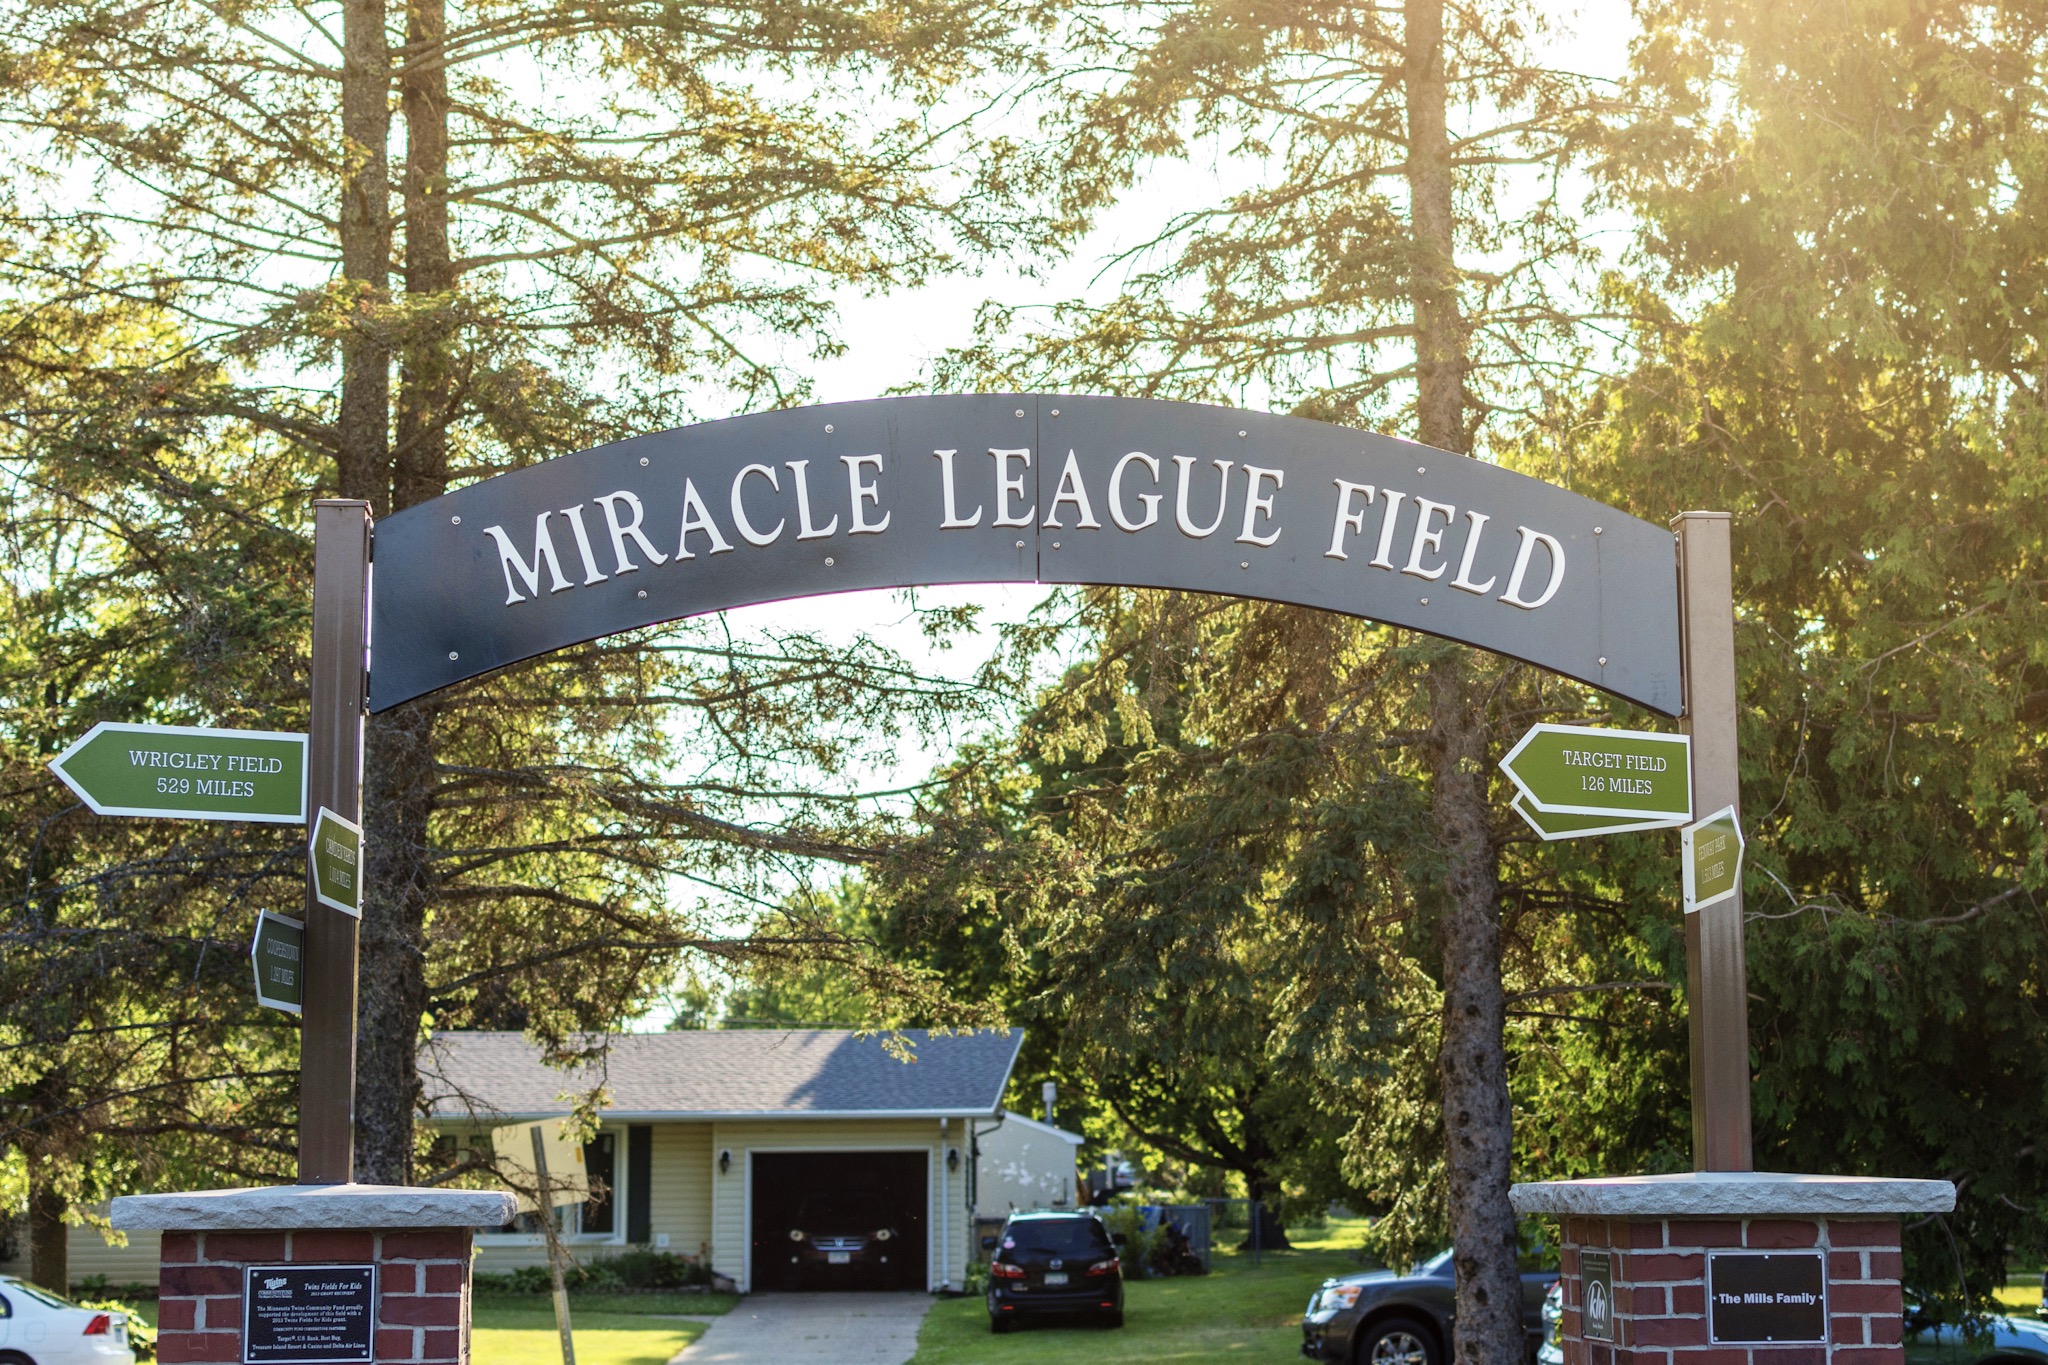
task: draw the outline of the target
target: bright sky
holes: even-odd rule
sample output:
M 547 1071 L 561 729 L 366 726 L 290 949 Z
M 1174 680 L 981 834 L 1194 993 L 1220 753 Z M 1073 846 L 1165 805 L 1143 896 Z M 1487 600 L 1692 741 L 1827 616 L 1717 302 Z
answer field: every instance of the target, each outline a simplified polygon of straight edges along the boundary
M 810 366 L 818 402 L 848 401 L 874 397 L 921 379 L 937 356 L 972 339 L 974 313 L 985 300 L 1048 305 L 1067 298 L 1114 298 L 1124 269 L 1106 270 L 1105 262 L 1151 238 L 1174 214 L 1215 199 L 1226 178 L 1220 167 L 1171 162 L 1110 213 L 1072 256 L 1036 278 L 999 266 L 979 275 L 956 275 L 916 288 L 868 296 L 847 289 L 838 296 L 846 354 Z M 985 653 L 966 641 L 943 653 L 928 647 L 905 605 L 891 593 L 868 593 L 769 605 L 734 614 L 735 624 L 811 630 L 839 642 L 865 631 L 923 667 L 953 678 L 970 675 Z M 1546 48 L 1552 65 L 1582 72 L 1619 76 L 1635 26 L 1627 0 L 1579 0 L 1542 8 L 1554 29 Z M 981 602 L 989 628 L 1022 617 L 1047 594 L 1038 586 L 992 585 L 926 590 L 919 599 L 928 603 Z M 907 746 L 885 785 L 894 786 L 927 772 L 944 754 L 929 745 Z
M 975 312 L 986 299 L 1030 307 L 1076 298 L 1103 300 L 1115 297 L 1127 266 L 1107 267 L 1118 254 L 1148 241 L 1175 214 L 1219 198 L 1231 172 L 1242 176 L 1244 168 L 1174 162 L 1161 168 L 1104 219 L 1073 255 L 1034 278 L 1020 270 L 992 267 L 977 275 L 955 275 L 920 287 L 870 295 L 844 289 L 838 296 L 845 355 L 809 365 L 817 402 L 850 401 L 874 397 L 921 381 L 938 355 L 972 340 Z M 735 629 L 807 630 L 840 645 L 865 632 L 932 676 L 969 678 L 995 646 L 998 625 L 1021 619 L 1047 597 L 1048 589 L 1035 585 L 974 585 L 919 590 L 919 605 L 981 604 L 986 634 L 938 651 L 927 643 L 901 593 L 871 592 L 770 604 L 730 613 Z M 1627 0 L 1587 0 L 1544 8 L 1554 30 L 1546 47 L 1553 66 L 1616 77 L 1625 69 L 1628 43 L 1636 28 Z M 965 735 L 906 737 L 892 764 L 853 773 L 853 782 L 869 790 L 899 789 L 927 776 Z M 641 1026 L 660 1026 L 668 1015 L 657 1009 Z M 677 895 L 693 899 L 702 888 L 677 886 Z M 827 867 L 816 874 L 829 882 L 838 872 Z

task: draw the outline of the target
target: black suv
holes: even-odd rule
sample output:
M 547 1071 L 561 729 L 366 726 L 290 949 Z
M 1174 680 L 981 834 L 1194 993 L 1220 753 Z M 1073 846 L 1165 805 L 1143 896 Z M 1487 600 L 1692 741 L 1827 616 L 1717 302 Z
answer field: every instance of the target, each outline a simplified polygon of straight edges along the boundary
M 1093 1211 L 1012 1213 L 993 1242 L 987 1303 L 992 1332 L 1007 1333 L 1018 1320 L 1029 1316 L 1080 1315 L 1094 1316 L 1112 1328 L 1123 1325 L 1123 1280 L 1116 1242 Z
M 1450 1358 L 1456 1275 L 1448 1249 L 1401 1276 L 1384 1270 L 1326 1280 L 1319 1288 L 1304 1314 L 1302 1354 L 1310 1359 L 1354 1365 L 1446 1365 Z M 1528 1358 L 1532 1361 L 1543 1337 L 1542 1302 L 1558 1275 L 1554 1269 L 1521 1271 L 1522 1303 Z

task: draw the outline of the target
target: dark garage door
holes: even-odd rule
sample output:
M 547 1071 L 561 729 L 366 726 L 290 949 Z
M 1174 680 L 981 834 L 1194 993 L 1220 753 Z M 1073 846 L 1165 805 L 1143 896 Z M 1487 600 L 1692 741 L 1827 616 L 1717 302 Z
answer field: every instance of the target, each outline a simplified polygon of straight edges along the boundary
M 752 1274 L 756 1290 L 815 1289 L 887 1289 L 924 1290 L 927 1286 L 927 1154 L 923 1152 L 880 1152 L 856 1151 L 769 1153 L 756 1151 L 752 1161 Z M 873 1242 L 850 1256 L 848 1266 L 811 1265 L 788 1234 L 803 1220 L 845 1216 L 848 1209 L 860 1211 L 859 1223 L 868 1221 L 865 1211 L 878 1208 L 894 1235 L 884 1243 Z M 830 1229 L 840 1234 L 859 1231 L 870 1239 L 872 1230 Z

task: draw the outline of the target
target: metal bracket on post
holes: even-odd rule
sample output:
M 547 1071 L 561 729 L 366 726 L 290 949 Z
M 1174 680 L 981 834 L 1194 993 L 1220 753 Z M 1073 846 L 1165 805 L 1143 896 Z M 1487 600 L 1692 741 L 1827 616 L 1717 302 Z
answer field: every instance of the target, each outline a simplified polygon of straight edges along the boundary
M 324 498 L 315 502 L 315 567 L 307 808 L 309 824 L 322 806 L 360 827 L 365 712 L 371 516 L 367 501 Z M 352 1182 L 357 986 L 358 919 L 319 900 L 308 864 L 298 1146 L 299 1184 L 343 1184 Z
M 1685 915 L 1691 1072 L 1694 1165 L 1697 1170 L 1743 1172 L 1753 1170 L 1743 901 L 1739 881 L 1734 896 Z M 1676 517 L 1685 731 L 1690 737 L 1693 811 L 1700 814 L 1739 807 L 1737 684 L 1734 650 L 1731 521 L 1727 512 L 1687 512 Z

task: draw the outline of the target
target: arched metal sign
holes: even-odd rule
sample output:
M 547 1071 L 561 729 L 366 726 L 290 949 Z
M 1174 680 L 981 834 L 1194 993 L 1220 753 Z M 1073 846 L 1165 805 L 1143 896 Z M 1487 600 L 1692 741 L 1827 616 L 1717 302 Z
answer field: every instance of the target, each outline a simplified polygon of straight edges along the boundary
M 1728 517 L 1683 513 L 1676 534 L 1555 486 L 1459 455 L 1322 423 L 1177 402 L 1017 394 L 889 399 L 762 413 L 635 438 L 503 474 L 387 517 L 375 526 L 373 593 L 369 506 L 344 499 L 317 502 L 308 807 L 360 819 L 364 701 L 377 712 L 517 661 L 621 631 L 745 604 L 861 589 L 967 582 L 1030 582 L 1168 588 L 1293 602 L 1424 631 L 1529 662 L 1685 721 L 1694 809 L 1713 810 L 1737 802 L 1736 707 Z M 1740 895 L 1687 916 L 1697 1158 L 1707 1169 L 1747 1169 L 1750 1161 L 1745 980 Z M 357 924 L 309 894 L 299 1131 L 301 1182 L 350 1180 Z
M 1433 633 L 1536 664 L 1673 717 L 1683 710 L 1673 533 L 1552 485 L 1466 457 L 1323 423 L 1178 402 L 1061 395 L 1013 394 L 885 399 L 754 414 L 630 439 L 492 478 L 385 518 L 376 527 L 370 709 L 381 710 L 521 659 L 640 626 L 753 603 L 852 590 L 967 582 L 1030 582 L 1170 588 L 1298 603 Z

